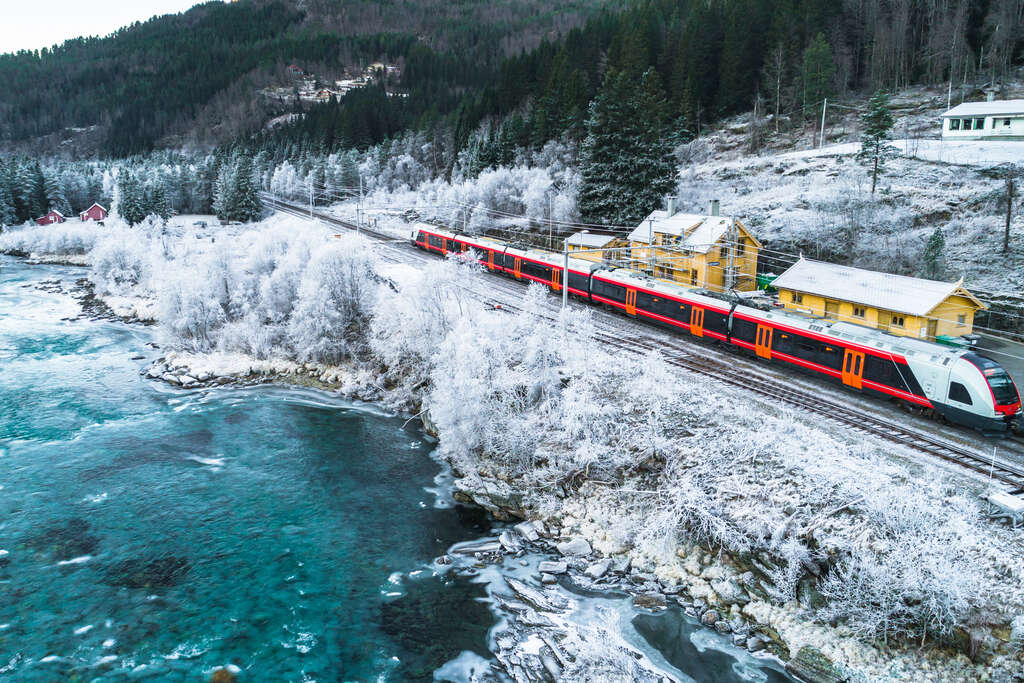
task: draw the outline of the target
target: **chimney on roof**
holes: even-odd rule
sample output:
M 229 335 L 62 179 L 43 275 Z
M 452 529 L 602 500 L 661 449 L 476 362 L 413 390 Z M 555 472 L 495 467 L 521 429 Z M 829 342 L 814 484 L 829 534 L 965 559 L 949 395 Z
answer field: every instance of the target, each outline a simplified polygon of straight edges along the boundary
M 996 94 L 994 89 L 988 89 L 986 92 L 986 101 L 991 102 L 995 101 L 995 96 Z
M 665 197 L 666 208 L 666 212 L 668 217 L 672 217 L 676 213 L 677 209 L 677 197 L 673 195 L 669 195 Z
M 717 198 L 709 201 L 708 215 L 713 216 L 720 216 L 720 202 Z

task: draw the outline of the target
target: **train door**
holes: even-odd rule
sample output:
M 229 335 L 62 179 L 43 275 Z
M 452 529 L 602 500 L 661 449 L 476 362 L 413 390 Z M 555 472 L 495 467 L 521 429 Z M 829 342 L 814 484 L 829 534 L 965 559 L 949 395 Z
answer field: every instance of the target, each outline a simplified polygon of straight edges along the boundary
M 514 268 L 513 270 L 515 279 L 521 279 L 521 271 L 522 261 L 520 257 L 514 257 Z
M 757 356 L 762 358 L 771 359 L 771 352 L 773 329 L 770 327 L 762 325 L 757 326 L 755 349 Z
M 494 260 L 494 250 L 488 250 L 487 265 L 488 268 L 493 271 L 495 269 Z
M 864 366 L 864 353 L 855 351 L 846 348 L 842 368 L 842 379 L 843 383 L 857 389 L 862 389 L 862 382 Z
M 626 293 L 625 311 L 630 315 L 636 315 L 636 302 L 637 292 L 635 289 L 627 288 Z
M 703 336 L 703 331 L 704 309 L 694 306 L 691 309 L 690 330 L 693 335 L 698 336 Z
M 551 272 L 551 286 L 554 291 L 560 291 L 560 283 L 562 274 L 562 270 L 552 267 Z
M 447 238 L 442 238 L 441 241 L 441 250 L 442 254 L 446 255 L 448 251 L 447 246 L 448 246 L 448 242 Z

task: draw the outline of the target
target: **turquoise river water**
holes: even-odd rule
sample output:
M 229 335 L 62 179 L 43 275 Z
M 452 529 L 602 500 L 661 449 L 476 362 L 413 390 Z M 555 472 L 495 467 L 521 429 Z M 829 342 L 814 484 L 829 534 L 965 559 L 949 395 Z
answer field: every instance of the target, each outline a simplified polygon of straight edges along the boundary
M 431 457 L 431 440 L 400 417 L 340 401 L 325 393 L 278 387 L 181 392 L 141 378 L 139 371 L 156 354 L 152 328 L 83 318 L 77 303 L 61 290 L 82 274 L 79 269 L 29 265 L 0 255 L 0 681 L 205 680 L 219 667 L 231 666 L 243 681 L 379 681 L 467 680 L 488 664 L 491 643 L 503 625 L 488 597 L 505 571 L 528 579 L 535 570 L 510 561 L 492 572 L 436 572 L 431 561 L 455 543 L 491 534 L 491 525 L 479 512 L 450 503 L 444 468 Z M 593 609 L 614 609 L 625 615 L 626 636 L 674 677 L 705 681 L 782 681 L 777 665 L 751 658 L 674 610 L 662 616 L 635 613 L 624 598 L 578 597 L 581 620 Z

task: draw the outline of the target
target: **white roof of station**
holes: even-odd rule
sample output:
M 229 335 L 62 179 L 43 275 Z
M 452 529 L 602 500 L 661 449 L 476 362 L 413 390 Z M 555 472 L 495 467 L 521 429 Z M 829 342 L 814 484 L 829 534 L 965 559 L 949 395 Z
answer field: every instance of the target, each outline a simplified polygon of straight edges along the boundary
M 732 218 L 728 217 L 678 213 L 671 216 L 665 210 L 655 210 L 632 231 L 627 239 L 632 242 L 647 242 L 651 229 L 648 222 L 653 220 L 653 232 L 683 238 L 678 246 L 700 253 L 706 253 L 721 239 L 725 236 L 730 227 Z
M 943 118 L 981 116 L 1018 115 L 1024 115 L 1024 99 L 1016 99 L 1014 100 L 1007 100 L 987 101 L 964 103 L 954 107 L 942 115 Z
M 800 258 L 793 266 L 772 282 L 774 288 L 793 290 L 917 316 L 926 315 L 949 296 L 955 294 L 971 299 L 983 309 L 985 305 L 964 289 L 962 280 L 950 283 L 885 273 Z
M 579 246 L 591 248 L 598 248 L 603 247 L 616 239 L 615 235 L 598 234 L 582 231 L 574 234 L 569 237 L 567 241 L 569 245 Z

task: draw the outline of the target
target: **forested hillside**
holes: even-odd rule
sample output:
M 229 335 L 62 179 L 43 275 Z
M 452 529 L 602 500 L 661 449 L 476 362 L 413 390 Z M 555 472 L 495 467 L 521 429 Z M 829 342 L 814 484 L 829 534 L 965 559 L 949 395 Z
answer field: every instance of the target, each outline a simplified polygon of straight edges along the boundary
M 364 64 L 382 58 L 403 60 L 412 79 L 431 82 L 440 98 L 450 89 L 481 88 L 504 57 L 578 24 L 594 0 L 477 2 L 452 4 L 435 0 L 420 2 L 295 2 L 291 0 L 245 0 L 236 3 L 208 2 L 182 14 L 159 17 L 124 28 L 105 38 L 78 38 L 39 52 L 24 51 L 0 56 L 0 143 L 35 139 L 71 128 L 99 127 L 103 134 L 101 152 L 115 157 L 144 152 L 164 143 L 175 144 L 197 125 L 223 127 L 223 132 L 211 139 L 222 142 L 257 129 L 267 117 L 280 112 L 256 97 L 256 88 L 274 81 L 289 63 L 297 63 L 308 69 Z

